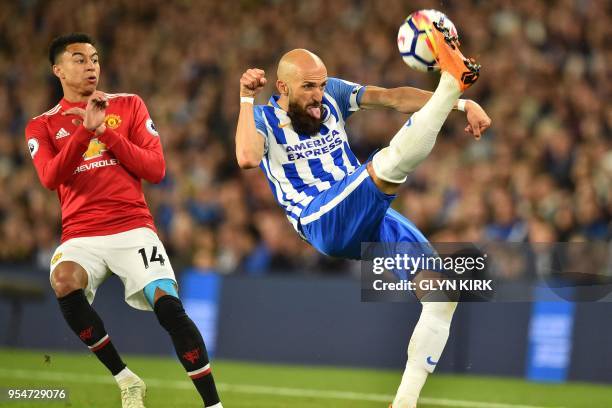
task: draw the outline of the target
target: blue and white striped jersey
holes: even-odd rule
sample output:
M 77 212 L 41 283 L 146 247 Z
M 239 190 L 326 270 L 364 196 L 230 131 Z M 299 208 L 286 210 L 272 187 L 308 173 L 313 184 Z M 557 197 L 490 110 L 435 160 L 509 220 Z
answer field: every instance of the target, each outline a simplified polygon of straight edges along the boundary
M 265 152 L 260 166 L 266 175 L 275 198 L 285 210 L 288 218 L 296 230 L 298 220 L 302 211 L 318 194 L 356 170 L 361 165 L 350 148 L 345 128 L 345 120 L 355 111 L 359 110 L 359 104 L 364 88 L 360 85 L 339 79 L 329 77 L 327 83 L 322 103 L 325 108 L 323 124 L 318 134 L 311 136 L 296 133 L 287 114 L 277 103 L 279 96 L 272 96 L 268 105 L 257 105 L 254 109 L 254 113 L 257 131 L 265 137 Z

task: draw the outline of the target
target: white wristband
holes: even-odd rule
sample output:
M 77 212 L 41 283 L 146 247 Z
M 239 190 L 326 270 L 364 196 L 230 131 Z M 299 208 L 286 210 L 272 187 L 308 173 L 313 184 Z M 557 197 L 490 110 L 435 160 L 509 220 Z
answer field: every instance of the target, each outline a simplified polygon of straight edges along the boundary
M 459 99 L 457 103 L 457 110 L 462 111 L 460 112 L 465 112 L 465 108 L 467 101 L 466 99 Z
M 245 103 L 254 104 L 254 97 L 249 97 L 241 96 L 240 99 L 240 103 Z

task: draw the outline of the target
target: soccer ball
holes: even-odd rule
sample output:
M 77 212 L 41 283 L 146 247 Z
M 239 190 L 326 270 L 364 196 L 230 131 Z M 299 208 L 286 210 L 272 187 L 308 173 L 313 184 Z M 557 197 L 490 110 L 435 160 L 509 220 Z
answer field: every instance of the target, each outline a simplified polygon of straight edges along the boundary
M 457 31 L 454 25 L 446 15 L 439 11 L 431 9 L 426 10 L 419 10 L 409 15 L 399 29 L 397 41 L 399 50 L 403 60 L 408 66 L 416 70 L 425 72 L 430 71 L 438 71 L 439 67 L 430 48 L 434 46 L 432 30 L 436 29 L 433 25 L 434 22 L 439 23 L 443 26 L 449 29 L 451 35 L 457 36 Z

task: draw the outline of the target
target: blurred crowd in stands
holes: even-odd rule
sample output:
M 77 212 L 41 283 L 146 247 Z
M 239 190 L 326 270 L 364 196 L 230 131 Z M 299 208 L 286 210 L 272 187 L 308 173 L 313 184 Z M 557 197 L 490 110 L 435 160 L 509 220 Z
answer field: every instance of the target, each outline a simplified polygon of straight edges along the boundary
M 389 87 L 412 86 L 434 90 L 439 75 L 414 72 L 402 63 L 396 47 L 396 32 L 404 16 L 422 7 L 444 10 L 458 28 L 465 53 L 475 57 L 483 66 L 481 80 L 464 95 L 481 103 L 494 122 L 490 130 L 478 142 L 464 132 L 465 114 L 453 111 L 430 157 L 411 176 L 392 206 L 412 220 L 433 242 L 486 241 L 543 242 L 611 240 L 612 189 L 612 50 L 609 45 L 612 32 L 610 3 L 606 0 L 463 1 L 255 0 L 237 2 L 182 0 L 64 0 L 50 1 L 24 0 L 1 3 L 0 14 L 0 258 L 2 262 L 35 262 L 45 269 L 60 237 L 60 210 L 56 195 L 40 186 L 25 144 L 24 129 L 28 119 L 52 108 L 62 96 L 47 59 L 47 47 L 53 36 L 72 31 L 84 31 L 96 38 L 101 57 L 102 91 L 137 93 L 143 97 L 162 137 L 167 165 L 166 177 L 160 185 L 147 185 L 145 195 L 177 273 L 192 266 L 199 270 L 260 275 L 271 271 L 345 273 L 349 263 L 320 256 L 297 236 L 276 204 L 261 170 L 240 171 L 235 162 L 233 139 L 239 106 L 238 79 L 248 67 L 265 68 L 269 84 L 256 101 L 264 104 L 274 91 L 276 62 L 285 51 L 302 46 L 318 54 L 326 63 L 329 75 L 360 83 Z M 382 110 L 356 113 L 348 122 L 350 143 L 362 161 L 375 149 L 385 145 L 406 119 L 405 115 Z

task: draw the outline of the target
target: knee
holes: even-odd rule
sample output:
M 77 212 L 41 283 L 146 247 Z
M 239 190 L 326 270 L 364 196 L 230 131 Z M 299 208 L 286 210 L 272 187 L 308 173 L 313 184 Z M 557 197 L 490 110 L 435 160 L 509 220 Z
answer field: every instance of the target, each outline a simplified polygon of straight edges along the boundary
M 448 300 L 450 301 L 422 301 L 422 314 L 430 319 L 442 328 L 449 328 L 455 311 L 458 304 L 457 302 Z
M 375 154 L 371 162 L 372 164 L 372 171 L 375 175 L 377 180 L 391 184 L 399 185 L 406 181 L 408 172 L 399 168 L 400 164 L 401 154 L 395 146 L 391 145 L 382 149 Z
M 143 290 L 145 296 L 147 300 L 153 307 L 154 312 L 161 326 L 167 331 L 171 333 L 181 327 L 188 318 L 184 309 L 181 301 L 178 297 L 175 281 L 171 279 L 158 279 L 148 284 Z
M 154 307 L 158 300 L 164 296 L 169 295 L 178 298 L 178 294 L 175 280 L 165 278 L 156 280 L 149 283 L 143 288 L 143 292 L 146 299 L 149 304 Z
M 54 270 L 51 276 L 51 284 L 57 298 L 63 297 L 79 289 L 84 289 L 87 285 L 87 275 L 84 269 L 79 265 L 73 262 L 61 262 Z
M 386 194 L 396 194 L 401 184 L 397 182 L 391 182 L 379 177 L 374 169 L 373 161 L 367 164 L 367 170 L 369 175 L 372 179 L 377 188 L 381 191 Z
M 184 309 L 181 301 L 177 297 L 166 295 L 160 298 L 155 302 L 154 309 L 155 314 L 161 326 L 167 331 L 171 333 L 190 321 Z

